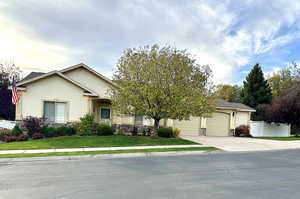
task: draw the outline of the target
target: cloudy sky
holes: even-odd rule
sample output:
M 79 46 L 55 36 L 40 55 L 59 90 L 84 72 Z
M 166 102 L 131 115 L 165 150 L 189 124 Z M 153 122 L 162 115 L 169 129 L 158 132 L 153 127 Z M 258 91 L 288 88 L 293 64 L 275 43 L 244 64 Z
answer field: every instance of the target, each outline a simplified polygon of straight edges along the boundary
M 300 61 L 300 1 L 294 0 L 191 0 L 78 0 L 22 0 L 0 0 L 0 60 L 13 61 L 26 73 L 30 71 L 40 71 L 45 72 L 66 67 L 83 62 L 105 75 L 111 78 L 112 71 L 124 49 L 150 44 L 171 45 L 181 49 L 186 49 L 195 56 L 200 64 L 209 64 L 214 73 L 214 79 L 216 83 L 240 83 L 255 63 L 259 62 L 267 74 L 274 71 L 292 61 Z

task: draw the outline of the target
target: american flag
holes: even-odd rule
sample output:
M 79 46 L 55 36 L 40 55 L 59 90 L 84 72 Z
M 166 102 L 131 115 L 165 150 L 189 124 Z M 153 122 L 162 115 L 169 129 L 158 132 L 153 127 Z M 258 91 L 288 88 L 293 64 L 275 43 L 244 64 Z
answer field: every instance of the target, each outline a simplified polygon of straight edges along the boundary
M 12 90 L 12 103 L 14 104 L 18 104 L 19 100 L 19 98 L 20 98 L 18 93 L 17 90 L 15 79 L 13 79 Z

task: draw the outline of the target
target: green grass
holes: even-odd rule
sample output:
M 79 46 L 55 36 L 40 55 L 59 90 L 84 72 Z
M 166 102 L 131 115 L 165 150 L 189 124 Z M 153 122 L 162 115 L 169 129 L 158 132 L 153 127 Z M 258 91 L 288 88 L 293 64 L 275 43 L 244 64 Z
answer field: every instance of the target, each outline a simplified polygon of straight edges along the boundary
M 271 140 L 286 141 L 295 141 L 299 140 L 298 141 L 300 140 L 300 135 L 299 137 L 291 136 L 289 137 L 254 137 L 257 139 L 266 139 Z
M 211 147 L 195 147 L 191 148 L 168 148 L 162 149 L 164 148 L 158 149 L 145 149 L 125 150 L 105 151 L 100 151 L 80 152 L 59 152 L 47 153 L 27 154 L 2 154 L 1 153 L 0 158 L 12 158 L 31 157 L 36 157 L 55 156 L 68 156 L 87 155 L 107 154 L 112 154 L 129 153 L 148 152 L 161 152 L 180 151 L 209 151 L 218 150 L 217 148 Z
M 186 140 L 178 138 L 155 138 L 139 136 L 130 136 L 114 135 L 112 136 L 71 136 L 51 138 L 36 140 L 26 141 L 20 142 L 4 143 L 0 144 L 0 150 L 7 150 L 30 149 L 48 149 L 71 148 L 77 148 L 98 147 L 112 147 L 135 146 L 144 146 L 167 145 L 181 145 L 198 144 L 193 142 Z

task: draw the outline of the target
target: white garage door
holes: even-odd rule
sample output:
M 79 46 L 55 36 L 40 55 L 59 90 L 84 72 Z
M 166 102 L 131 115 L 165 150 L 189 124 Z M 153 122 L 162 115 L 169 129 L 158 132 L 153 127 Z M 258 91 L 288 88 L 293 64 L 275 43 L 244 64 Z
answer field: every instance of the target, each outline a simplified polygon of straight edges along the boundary
M 206 136 L 229 136 L 229 114 L 221 113 L 216 112 L 215 114 L 214 112 L 211 118 L 207 118 L 206 122 L 207 126 L 206 131 Z
M 174 127 L 180 129 L 180 135 L 194 135 L 198 136 L 200 132 L 200 117 L 191 117 L 190 120 L 181 120 L 183 121 L 175 120 L 174 123 Z

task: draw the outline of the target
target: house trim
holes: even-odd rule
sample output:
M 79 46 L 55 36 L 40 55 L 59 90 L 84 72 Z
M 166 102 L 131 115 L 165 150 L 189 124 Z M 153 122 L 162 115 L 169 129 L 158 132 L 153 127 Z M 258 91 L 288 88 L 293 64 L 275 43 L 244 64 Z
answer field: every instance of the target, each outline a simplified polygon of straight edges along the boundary
M 230 110 L 239 111 L 252 112 L 256 112 L 256 110 L 252 109 L 243 109 L 235 108 L 231 107 L 233 108 L 227 107 L 215 107 L 218 109 L 223 109 Z
M 17 87 L 22 86 L 26 84 L 31 83 L 37 81 L 41 79 L 43 79 L 52 75 L 57 75 L 68 81 L 84 90 L 90 93 L 85 93 L 83 94 L 89 96 L 93 96 L 97 97 L 98 95 L 93 91 L 79 83 L 66 76 L 60 72 L 58 71 L 52 71 L 50 72 L 45 74 L 29 80 L 22 82 L 16 84 Z

